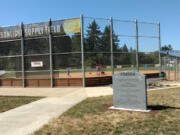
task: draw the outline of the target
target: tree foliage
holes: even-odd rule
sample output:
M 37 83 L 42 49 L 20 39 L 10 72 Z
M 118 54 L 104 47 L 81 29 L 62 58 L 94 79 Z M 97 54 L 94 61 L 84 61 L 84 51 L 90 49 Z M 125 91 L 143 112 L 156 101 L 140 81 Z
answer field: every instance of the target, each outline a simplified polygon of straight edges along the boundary
M 161 47 L 161 50 L 164 51 L 169 51 L 174 49 L 172 48 L 171 44 L 167 45 L 165 45 Z

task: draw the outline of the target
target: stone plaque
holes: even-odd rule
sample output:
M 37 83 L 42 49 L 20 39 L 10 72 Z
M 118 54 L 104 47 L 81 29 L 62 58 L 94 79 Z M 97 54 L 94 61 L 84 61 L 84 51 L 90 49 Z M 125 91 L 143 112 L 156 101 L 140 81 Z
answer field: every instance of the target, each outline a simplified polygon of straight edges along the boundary
M 145 75 L 139 73 L 135 71 L 124 71 L 113 75 L 113 92 L 114 108 L 120 108 L 134 110 L 147 110 L 147 103 L 146 84 L 146 80 Z

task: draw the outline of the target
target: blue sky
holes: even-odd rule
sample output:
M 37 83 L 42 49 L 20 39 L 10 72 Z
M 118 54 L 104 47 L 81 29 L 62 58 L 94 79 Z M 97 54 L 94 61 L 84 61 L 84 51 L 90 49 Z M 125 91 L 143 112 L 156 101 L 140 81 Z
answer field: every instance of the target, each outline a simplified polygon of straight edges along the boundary
M 180 0 L 25 0 L 0 0 L 1 5 L 0 12 L 0 26 L 14 25 L 18 24 L 22 21 L 25 23 L 29 23 L 47 21 L 50 17 L 53 20 L 68 18 L 79 17 L 81 13 L 85 15 L 83 16 L 102 17 L 108 18 L 110 17 L 128 20 L 133 20 L 138 19 L 138 21 L 145 21 L 156 22 L 161 21 L 161 40 L 162 45 L 167 44 L 171 44 L 175 50 L 180 50 L 180 16 L 179 18 L 180 10 Z

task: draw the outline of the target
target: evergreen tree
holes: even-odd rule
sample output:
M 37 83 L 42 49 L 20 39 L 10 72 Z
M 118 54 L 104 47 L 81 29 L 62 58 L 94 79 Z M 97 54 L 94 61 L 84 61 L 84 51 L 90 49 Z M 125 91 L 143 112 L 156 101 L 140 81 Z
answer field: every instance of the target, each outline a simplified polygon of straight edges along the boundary
M 67 52 L 71 52 L 72 50 L 72 42 L 70 36 L 66 35 L 65 31 L 64 30 L 62 25 L 61 24 L 60 29 L 61 33 L 58 34 L 58 37 L 54 37 L 53 40 L 53 51 L 54 53 L 58 53 L 63 52 L 61 53 Z
M 72 52 L 72 41 L 70 36 L 66 35 L 65 31 L 64 30 L 62 25 L 61 24 L 60 31 L 61 31 L 58 35 L 58 37 L 54 37 L 53 40 L 53 53 L 67 53 Z M 71 54 L 57 54 L 59 55 L 55 55 L 53 60 L 54 66 L 55 69 L 66 68 L 70 66 Z
M 102 42 L 100 47 L 103 51 L 108 52 L 112 51 L 111 50 L 110 41 L 111 43 L 110 38 L 110 26 L 106 26 L 102 35 Z M 113 50 L 114 52 L 119 51 L 119 46 L 118 45 L 119 39 L 118 41 L 118 37 L 113 31 Z
M 86 52 L 95 52 L 100 51 L 99 49 L 101 48 L 99 48 L 101 45 L 101 38 L 102 32 L 101 34 L 100 28 L 96 22 L 95 20 L 88 26 L 87 35 L 85 49 Z
M 136 50 L 134 48 L 133 50 L 131 46 L 130 51 L 130 63 L 131 65 L 135 65 L 136 63 Z
M 121 49 L 122 50 L 122 54 L 121 54 L 119 59 L 120 63 L 127 65 L 128 63 L 128 66 L 131 62 L 130 61 L 130 54 L 126 44 L 124 44 Z
M 130 52 L 129 51 L 126 44 L 124 44 L 122 48 L 122 52 L 126 53 Z
M 96 64 L 100 64 L 102 62 L 101 57 L 100 55 L 95 52 L 100 52 L 101 50 L 101 38 L 102 32 L 101 34 L 100 28 L 96 22 L 95 20 L 90 24 L 89 24 L 87 32 L 87 36 L 85 42 L 85 64 L 86 66 L 90 66 L 92 67 L 96 65 Z
M 16 65 L 15 67 L 15 62 L 13 58 L 12 57 L 8 57 L 10 58 L 7 58 L 7 68 L 4 70 L 14 70 L 15 72 L 16 68 L 15 70 Z M 13 51 L 11 51 L 13 50 L 9 51 L 9 56 L 12 56 L 13 55 Z
M 161 47 L 161 50 L 164 51 L 169 51 L 174 49 L 172 48 L 171 44 L 167 45 L 165 45 Z
M 111 57 L 110 53 L 111 49 L 110 42 L 110 27 L 108 26 L 106 26 L 103 32 L 101 39 L 101 44 L 99 48 L 101 51 L 102 52 L 104 52 L 101 57 L 103 57 L 100 59 L 103 59 L 101 64 L 106 65 L 110 65 L 111 63 Z
M 81 36 L 79 35 L 80 33 L 77 34 L 72 36 L 72 52 L 76 52 L 77 53 L 73 53 L 71 56 L 71 63 L 70 61 L 71 65 L 72 66 L 73 66 L 77 68 L 77 67 L 81 67 Z

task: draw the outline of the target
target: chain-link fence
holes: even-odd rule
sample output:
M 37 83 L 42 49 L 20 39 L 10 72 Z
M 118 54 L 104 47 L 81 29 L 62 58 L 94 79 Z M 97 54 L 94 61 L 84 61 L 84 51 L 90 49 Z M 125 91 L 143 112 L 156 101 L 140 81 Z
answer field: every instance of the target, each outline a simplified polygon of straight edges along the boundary
M 4 27 L 0 27 L 0 77 L 2 86 L 36 86 L 86 86 L 94 81 L 99 81 L 99 84 L 104 84 L 103 81 L 110 81 L 109 77 L 110 77 L 115 73 L 126 70 L 137 70 L 143 73 L 150 73 L 159 72 L 161 68 L 161 61 L 159 53 L 160 45 L 160 24 L 125 20 L 88 17 L 81 16 L 80 18 L 69 19 L 53 21 L 31 24 L 23 24 L 16 26 Z
M 99 76 L 103 76 L 107 75 L 108 76 L 121 71 L 128 70 L 137 70 L 143 73 L 158 73 L 160 70 L 161 61 L 159 52 L 160 46 L 160 23 L 138 22 L 137 20 L 133 21 L 125 20 L 114 19 L 112 18 L 108 19 L 102 18 L 84 17 L 84 27 L 83 31 L 84 35 L 85 57 L 84 63 L 85 69 L 85 77 Z
M 166 76 L 166 79 L 172 81 L 180 81 L 180 75 L 179 77 L 180 73 L 180 58 L 176 57 L 174 57 L 167 55 L 163 55 L 163 57 L 161 57 L 162 65 L 162 71 L 165 72 Z

